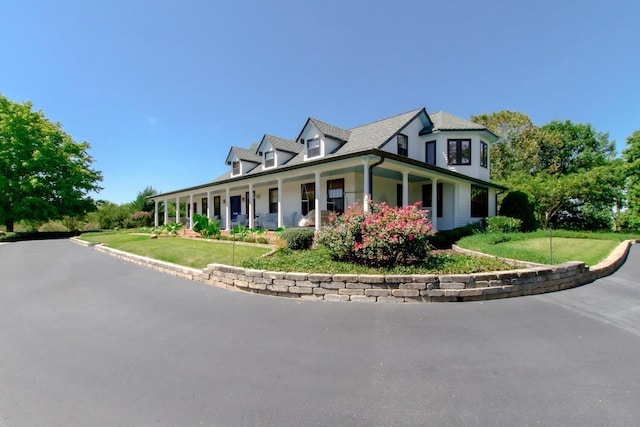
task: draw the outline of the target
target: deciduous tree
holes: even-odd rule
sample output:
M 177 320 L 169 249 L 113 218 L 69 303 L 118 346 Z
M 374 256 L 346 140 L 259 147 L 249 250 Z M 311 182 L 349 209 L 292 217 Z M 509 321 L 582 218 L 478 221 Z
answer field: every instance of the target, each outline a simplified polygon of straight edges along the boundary
M 625 172 L 627 179 L 626 186 L 627 198 L 629 213 L 634 217 L 633 222 L 640 223 L 640 130 L 637 130 L 626 139 L 626 147 L 623 153 L 623 158 L 625 162 Z
M 33 111 L 31 102 L 15 103 L 0 94 L 0 222 L 6 226 L 7 230 L 12 231 L 14 222 L 22 220 L 33 221 L 46 221 L 67 216 L 78 216 L 94 209 L 94 203 L 88 194 L 101 189 L 98 184 L 102 179 L 100 171 L 92 169 L 93 158 L 88 154 L 89 146 L 87 142 L 78 143 L 62 130 L 62 126 L 47 119 L 41 111 Z
M 612 209 L 621 197 L 624 179 L 620 166 L 615 159 L 615 147 L 606 133 L 599 133 L 590 124 L 575 124 L 570 121 L 553 121 L 541 127 L 533 125 L 528 116 L 518 112 L 503 111 L 496 113 L 473 116 L 472 120 L 481 123 L 500 137 L 491 147 L 491 177 L 498 183 L 515 190 L 525 191 L 532 196 L 538 220 L 545 227 L 553 224 L 557 226 L 587 228 L 600 228 L 612 219 L 613 213 Z

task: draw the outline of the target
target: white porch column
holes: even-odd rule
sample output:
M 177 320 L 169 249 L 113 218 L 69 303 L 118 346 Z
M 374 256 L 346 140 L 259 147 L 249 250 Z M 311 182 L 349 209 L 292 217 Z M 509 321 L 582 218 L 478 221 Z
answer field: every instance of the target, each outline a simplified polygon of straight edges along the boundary
M 282 179 L 278 177 L 277 182 L 277 227 L 279 228 L 283 227 L 283 222 L 282 199 Z
M 314 192 L 315 200 L 315 230 L 318 231 L 321 225 L 321 215 L 320 198 L 319 200 L 320 194 L 320 174 L 317 170 L 315 173 L 315 188 Z
M 159 201 L 157 200 L 155 200 L 154 219 L 154 226 L 157 227 L 159 226 L 159 211 L 158 213 L 159 205 Z
M 253 188 L 253 184 L 249 184 L 248 201 L 249 210 L 248 214 L 249 222 L 249 228 L 251 229 L 255 228 L 254 225 L 254 207 Z
M 180 221 L 180 200 L 179 196 L 177 197 L 176 198 L 176 223 L 179 223 Z
M 226 200 L 225 205 L 225 229 L 230 231 L 231 227 L 231 218 L 230 197 L 230 193 L 229 188 L 226 188 L 225 191 Z
M 212 205 L 211 196 L 211 192 L 209 191 L 207 191 L 207 210 L 206 214 L 208 218 L 211 218 L 211 203 Z
M 168 209 L 168 204 L 169 200 L 167 199 L 166 198 L 163 202 L 164 206 L 164 223 L 165 225 L 168 224 L 168 214 L 169 216 Z
M 369 209 L 369 200 L 372 196 L 370 187 L 369 168 L 369 159 L 367 158 L 363 160 L 364 168 L 364 174 L 363 172 L 364 179 L 364 183 L 363 210 L 368 213 Z
M 190 194 L 189 197 L 189 207 L 187 210 L 187 211 L 189 214 L 188 222 L 189 226 L 189 230 L 193 228 L 193 213 L 194 215 L 193 208 L 193 194 Z
M 402 172 L 403 178 L 403 184 L 402 191 L 403 189 L 402 201 L 402 205 L 404 206 L 408 206 L 409 202 L 409 183 L 408 179 L 409 173 L 405 171 Z
M 437 188 L 438 184 L 437 182 L 437 178 L 432 178 L 432 191 L 431 198 L 432 202 L 431 211 L 431 219 L 433 231 L 437 233 L 437 223 L 438 212 L 437 193 L 438 195 Z

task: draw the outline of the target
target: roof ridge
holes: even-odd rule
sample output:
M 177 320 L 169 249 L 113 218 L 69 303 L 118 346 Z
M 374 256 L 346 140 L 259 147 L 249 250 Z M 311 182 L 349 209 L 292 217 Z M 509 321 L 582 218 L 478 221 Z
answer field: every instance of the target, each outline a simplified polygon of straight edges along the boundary
M 396 118 L 400 116 L 409 114 L 411 113 L 416 114 L 425 108 L 423 107 L 407 111 L 403 113 L 398 114 L 384 118 L 376 120 L 372 122 L 367 123 L 348 129 L 350 131 L 367 126 L 384 121 Z

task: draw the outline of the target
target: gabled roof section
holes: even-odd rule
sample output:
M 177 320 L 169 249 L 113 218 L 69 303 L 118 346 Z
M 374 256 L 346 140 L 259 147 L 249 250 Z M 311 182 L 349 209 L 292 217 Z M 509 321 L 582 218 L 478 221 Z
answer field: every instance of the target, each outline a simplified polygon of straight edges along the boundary
M 485 126 L 478 124 L 443 111 L 439 111 L 430 115 L 434 123 L 434 130 L 473 130 L 488 130 Z
M 309 118 L 309 121 L 315 125 L 325 136 L 333 138 L 344 142 L 348 142 L 350 135 L 350 131 L 342 129 L 335 126 L 319 120 L 313 118 Z
M 424 113 L 425 119 L 430 121 L 425 109 L 423 108 L 414 110 L 395 116 L 351 129 L 351 139 L 343 147 L 339 153 L 347 153 L 369 149 L 380 148 L 407 125 L 417 117 Z
M 253 143 L 251 147 L 248 149 L 232 146 L 226 159 L 226 164 L 230 166 L 232 155 L 235 153 L 239 160 L 259 164 L 262 162 L 262 158 L 257 154 L 258 143 Z
M 300 142 L 300 138 L 304 131 L 310 123 L 314 125 L 324 136 L 336 139 L 343 142 L 343 143 L 348 141 L 350 136 L 350 131 L 343 129 L 311 117 L 310 116 L 305 124 L 296 139 L 297 142 Z
M 273 146 L 276 150 L 295 154 L 300 153 L 303 149 L 302 145 L 297 143 L 293 140 L 286 139 L 271 135 L 265 134 L 256 151 L 258 155 L 262 155 L 264 148 L 263 146 L 266 141 Z

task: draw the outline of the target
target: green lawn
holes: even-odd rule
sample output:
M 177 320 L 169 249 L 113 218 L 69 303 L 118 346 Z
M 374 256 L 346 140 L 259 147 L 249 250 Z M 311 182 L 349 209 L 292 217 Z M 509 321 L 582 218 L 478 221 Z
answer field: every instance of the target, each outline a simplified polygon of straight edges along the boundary
M 296 271 L 313 273 L 342 274 L 459 274 L 510 269 L 515 266 L 497 259 L 442 253 L 430 256 L 420 265 L 408 267 L 397 267 L 391 270 L 375 269 L 332 260 L 324 250 L 297 251 L 283 250 L 270 257 L 259 258 L 271 248 L 237 244 L 227 241 L 198 240 L 177 238 L 165 238 L 151 239 L 146 235 L 118 232 L 86 233 L 80 237 L 84 240 L 103 243 L 113 248 L 148 257 L 195 268 L 204 268 L 209 262 L 275 271 Z M 459 246 L 499 257 L 546 264 L 550 263 L 549 238 L 548 231 L 494 235 L 478 234 L 464 238 L 458 242 Z M 622 241 L 637 236 L 612 233 L 594 233 L 553 231 L 553 264 L 569 261 L 581 261 L 593 266 L 602 260 Z
M 81 239 L 86 241 L 103 243 L 112 248 L 164 261 L 195 268 L 203 268 L 210 263 L 217 263 L 231 265 L 240 265 L 243 261 L 261 256 L 272 249 L 265 247 L 260 247 L 241 244 L 234 244 L 229 241 L 213 241 L 176 238 L 166 238 L 150 239 L 148 235 L 139 235 L 128 233 L 87 233 L 81 235 Z
M 524 261 L 547 264 L 551 263 L 555 264 L 570 261 L 581 261 L 588 265 L 594 265 L 606 258 L 613 249 L 623 240 L 633 238 L 635 236 L 612 233 L 598 233 L 572 232 L 559 230 L 552 232 L 551 246 L 548 231 L 540 231 L 532 233 L 519 233 L 495 235 L 485 234 L 478 234 L 461 239 L 457 245 L 461 247 L 501 257 L 516 259 Z

